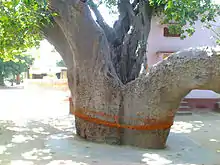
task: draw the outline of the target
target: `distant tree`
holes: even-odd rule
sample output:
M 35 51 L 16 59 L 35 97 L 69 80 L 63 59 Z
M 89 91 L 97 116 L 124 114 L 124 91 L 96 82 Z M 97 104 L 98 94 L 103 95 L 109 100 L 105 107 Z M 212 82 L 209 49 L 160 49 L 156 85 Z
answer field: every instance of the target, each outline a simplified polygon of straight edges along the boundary
M 57 67 L 66 67 L 66 65 L 63 60 L 59 60 L 61 61 L 57 61 L 56 64 Z
M 29 69 L 30 65 L 32 65 L 35 59 L 28 55 L 26 56 L 22 56 L 18 55 L 20 56 L 15 56 L 15 58 L 14 59 L 9 61 L 5 61 L 2 59 L 0 59 L 0 85 L 5 85 L 4 81 L 6 77 L 7 78 L 10 79 L 12 83 L 12 86 L 14 81 L 16 76 L 17 76 L 19 82 L 20 77 L 19 79 L 21 73 L 25 72 Z M 17 83 L 19 83 L 18 81 Z

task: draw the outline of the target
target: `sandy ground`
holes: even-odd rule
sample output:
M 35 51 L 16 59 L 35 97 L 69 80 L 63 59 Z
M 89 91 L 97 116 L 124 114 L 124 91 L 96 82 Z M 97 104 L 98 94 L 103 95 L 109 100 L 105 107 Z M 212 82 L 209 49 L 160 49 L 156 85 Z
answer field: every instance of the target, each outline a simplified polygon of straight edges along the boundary
M 191 116 L 177 116 L 176 121 L 172 128 L 167 144 L 166 150 L 149 150 L 134 148 L 127 146 L 113 146 L 93 143 L 84 141 L 75 136 L 74 117 L 68 115 L 68 102 L 63 101 L 66 97 L 66 93 L 51 90 L 33 89 L 26 90 L 20 89 L 2 89 L 0 92 L 1 105 L 0 126 L 0 164 L 5 165 L 9 164 L 14 165 L 220 165 L 220 114 L 212 113 L 196 113 Z

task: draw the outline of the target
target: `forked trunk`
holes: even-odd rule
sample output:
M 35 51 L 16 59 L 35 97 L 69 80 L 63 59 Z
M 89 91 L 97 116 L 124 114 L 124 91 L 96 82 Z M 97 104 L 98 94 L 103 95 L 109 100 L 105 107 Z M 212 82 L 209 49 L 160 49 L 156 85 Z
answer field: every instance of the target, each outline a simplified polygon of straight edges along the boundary
M 204 89 L 219 90 L 220 86 L 218 82 L 220 81 L 220 56 L 215 52 L 205 48 L 188 50 L 181 52 L 175 54 L 151 68 L 149 72 L 124 85 L 118 77 L 112 62 L 109 47 L 109 43 L 103 31 L 94 21 L 91 16 L 88 6 L 84 3 L 80 1 L 68 0 L 64 1 L 58 0 L 50 0 L 50 8 L 60 14 L 54 18 L 54 25 L 46 36 L 61 54 L 68 68 L 68 75 L 69 85 L 73 98 L 73 105 L 76 116 L 75 124 L 78 135 L 88 140 L 113 144 L 124 144 L 147 148 L 164 148 L 175 113 L 179 105 L 180 100 L 192 89 Z M 106 122 L 111 122 L 117 126 L 107 126 Z M 55 38 L 60 35 L 60 41 L 66 44 L 59 44 L 59 40 Z M 103 115 L 104 112 L 109 115 L 118 116 L 114 117 Z M 86 121 L 93 118 L 97 119 L 92 121 Z M 123 128 L 116 127 L 123 124 Z M 103 120 L 107 121 L 104 123 L 99 123 Z M 95 110 L 102 113 L 94 113 Z M 51 36 L 51 34 L 56 34 L 56 36 Z M 138 128 L 133 126 L 138 124 Z M 146 129 L 149 124 L 151 126 Z

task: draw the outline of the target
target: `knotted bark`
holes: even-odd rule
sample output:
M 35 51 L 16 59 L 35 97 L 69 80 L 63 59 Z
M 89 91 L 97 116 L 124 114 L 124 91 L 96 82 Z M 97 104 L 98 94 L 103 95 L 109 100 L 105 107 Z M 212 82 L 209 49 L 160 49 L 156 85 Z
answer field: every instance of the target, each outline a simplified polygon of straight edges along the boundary
M 113 122 L 120 122 L 117 124 L 131 124 L 129 117 L 135 118 L 139 117 L 143 118 L 154 119 L 154 121 L 172 121 L 180 101 L 185 95 L 193 89 L 210 89 L 216 91 L 220 90 L 219 80 L 220 82 L 220 56 L 216 51 L 205 48 L 190 49 L 174 54 L 165 60 L 152 67 L 146 75 L 142 75 L 125 85 L 120 80 L 112 61 L 109 43 L 102 28 L 95 23 L 91 16 L 88 6 L 84 2 L 73 0 L 50 0 L 50 8 L 60 14 L 54 18 L 55 23 L 59 29 L 66 46 L 58 49 L 63 58 L 71 64 L 67 65 L 69 71 L 70 77 L 68 77 L 69 82 L 69 86 L 74 97 L 73 102 L 75 112 L 87 114 L 88 110 L 98 111 L 106 113 L 110 115 L 115 115 L 121 117 L 116 121 L 111 118 L 106 119 L 103 116 L 91 115 L 89 116 Z M 88 122 L 76 116 L 76 129 L 78 135 L 88 140 L 113 144 L 126 144 L 146 148 L 164 148 L 169 132 L 169 128 L 164 129 L 148 130 L 141 131 L 110 127 L 100 124 Z M 135 124 L 146 125 L 146 120 L 140 120 Z M 65 53 L 67 47 L 70 53 Z

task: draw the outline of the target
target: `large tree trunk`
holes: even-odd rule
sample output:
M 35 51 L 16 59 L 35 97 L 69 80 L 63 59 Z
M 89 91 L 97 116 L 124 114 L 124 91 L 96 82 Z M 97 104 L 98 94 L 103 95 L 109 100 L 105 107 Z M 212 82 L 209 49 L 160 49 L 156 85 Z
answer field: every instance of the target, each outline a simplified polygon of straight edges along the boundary
M 4 77 L 3 73 L 0 71 L 0 86 L 5 86 Z
M 71 91 L 73 96 L 75 111 L 79 112 L 81 109 L 96 110 L 103 111 L 110 114 L 118 115 L 121 99 L 120 80 L 118 79 L 110 59 L 110 54 L 108 42 L 101 28 L 98 27 L 91 17 L 88 6 L 81 2 L 77 3 L 73 1 L 65 1 L 65 3 L 60 1 L 51 1 L 51 7 L 60 13 L 60 16 L 55 18 L 56 23 L 59 25 L 69 45 L 72 55 L 67 55 L 69 62 L 72 58 L 73 65 L 72 69 L 68 67 L 68 73 L 74 78 L 69 80 L 75 85 L 70 85 Z M 120 137 L 118 134 L 117 128 L 112 128 L 87 122 L 77 117 L 76 118 L 76 122 L 77 134 L 89 140 L 111 143 L 120 143 Z
M 5 86 L 4 77 L 4 71 L 3 73 L 4 69 L 4 65 L 1 61 L 0 68 L 0 86 Z
M 20 78 L 20 74 L 17 74 L 16 77 L 16 85 L 19 85 L 21 81 Z
M 211 50 L 211 57 L 207 49 L 192 49 L 177 53 L 165 60 L 152 67 L 148 73 L 139 77 L 125 85 L 119 78 L 112 60 L 108 41 L 102 28 L 95 23 L 91 16 L 88 6 L 84 3 L 80 1 L 70 0 L 63 1 L 59 0 L 50 0 L 50 8 L 54 11 L 58 12 L 59 16 L 54 18 L 54 22 L 55 28 L 51 28 L 50 34 L 46 35 L 56 47 L 62 56 L 68 68 L 68 74 L 69 86 L 74 97 L 73 100 L 75 114 L 88 114 L 92 118 L 100 119 L 119 124 L 138 124 L 144 126 L 151 124 L 156 124 L 159 122 L 168 122 L 172 124 L 175 113 L 179 105 L 180 100 L 192 89 L 209 89 L 217 91 L 220 89 L 219 80 L 220 82 L 220 56 Z M 88 140 L 113 144 L 125 144 L 147 148 L 164 148 L 170 129 L 170 125 L 163 128 L 156 127 L 152 130 L 135 130 L 112 127 L 87 121 L 80 116 L 77 115 L 75 122 L 78 135 Z M 89 113 L 91 110 L 118 116 L 120 118 L 107 118 L 103 116 Z M 55 36 L 51 36 L 55 29 L 56 35 L 61 37 L 60 41 L 65 44 L 61 46 Z M 142 118 L 136 123 L 131 123 L 130 117 L 135 118 Z M 154 119 L 153 123 L 146 119 Z
M 220 64 L 219 66 L 220 58 L 218 53 L 213 50 L 206 48 L 197 48 L 193 49 L 190 49 L 175 53 L 163 61 L 152 67 L 147 75 L 143 75 L 127 85 L 125 89 L 123 106 L 124 104 L 124 112 L 126 116 L 136 116 L 140 114 L 144 117 L 156 119 L 158 121 L 172 121 L 175 114 L 179 106 L 181 99 L 194 89 L 209 89 L 218 92 L 220 91 Z M 123 140 L 124 144 L 130 144 L 144 147 L 159 148 L 165 145 L 166 139 L 169 133 L 169 129 L 165 130 L 141 131 L 135 131 L 126 129 L 124 133 Z M 133 138 L 126 138 L 131 137 Z
M 128 0 L 119 0 L 118 3 L 119 18 L 114 24 L 113 28 L 107 25 L 104 20 L 98 9 L 98 8 L 92 0 L 90 0 L 89 5 L 92 10 L 95 14 L 96 18 L 96 21 L 103 30 L 106 36 L 109 43 L 111 55 L 112 62 L 118 76 L 124 85 L 125 84 L 133 80 L 138 77 L 142 68 L 146 68 L 143 70 L 146 70 L 147 60 L 146 51 L 146 47 L 148 36 L 150 31 L 152 14 L 153 10 L 150 6 L 149 1 L 141 0 L 136 0 L 132 3 Z M 145 64 L 142 66 L 143 62 Z

